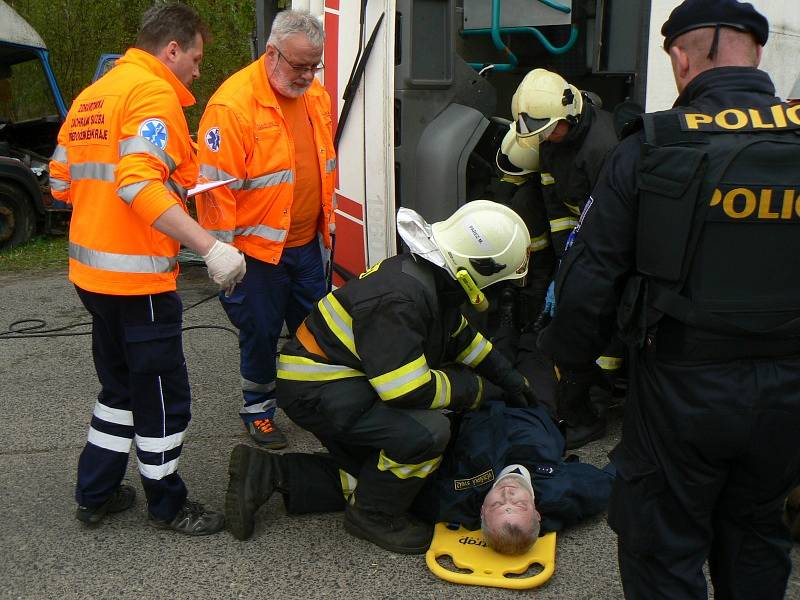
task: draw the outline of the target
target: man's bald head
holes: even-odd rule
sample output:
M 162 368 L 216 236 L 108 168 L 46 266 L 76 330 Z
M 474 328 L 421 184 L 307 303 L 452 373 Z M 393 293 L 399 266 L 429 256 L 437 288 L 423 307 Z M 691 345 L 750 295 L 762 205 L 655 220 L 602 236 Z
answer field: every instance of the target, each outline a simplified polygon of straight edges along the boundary
M 678 89 L 681 93 L 688 83 L 701 73 L 712 68 L 727 66 L 756 67 L 760 64 L 762 48 L 751 33 L 721 26 L 718 31 L 716 27 L 704 27 L 689 31 L 675 38 L 671 43 L 668 51 Z M 715 46 L 715 35 L 719 35 Z

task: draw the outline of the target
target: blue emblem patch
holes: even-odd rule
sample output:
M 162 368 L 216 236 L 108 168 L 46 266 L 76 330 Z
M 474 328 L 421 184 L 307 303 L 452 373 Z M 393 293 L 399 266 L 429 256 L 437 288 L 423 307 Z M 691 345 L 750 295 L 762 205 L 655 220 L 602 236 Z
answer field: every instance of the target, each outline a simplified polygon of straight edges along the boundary
M 162 150 L 166 148 L 168 137 L 168 131 L 164 121 L 154 118 L 142 122 L 137 133 Z
M 220 132 L 218 127 L 213 127 L 208 129 L 204 136 L 205 142 L 209 149 L 213 152 L 218 152 L 219 148 L 220 148 L 221 138 Z

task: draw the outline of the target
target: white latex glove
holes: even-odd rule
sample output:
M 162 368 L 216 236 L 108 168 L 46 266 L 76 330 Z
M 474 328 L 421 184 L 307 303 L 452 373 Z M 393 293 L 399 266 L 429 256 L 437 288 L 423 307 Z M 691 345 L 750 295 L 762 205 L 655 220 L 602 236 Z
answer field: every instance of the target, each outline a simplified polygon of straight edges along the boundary
M 230 295 L 236 286 L 244 277 L 246 270 L 246 264 L 243 254 L 232 245 L 217 240 L 206 255 L 202 257 L 207 266 L 209 277 L 225 291 L 226 296 Z

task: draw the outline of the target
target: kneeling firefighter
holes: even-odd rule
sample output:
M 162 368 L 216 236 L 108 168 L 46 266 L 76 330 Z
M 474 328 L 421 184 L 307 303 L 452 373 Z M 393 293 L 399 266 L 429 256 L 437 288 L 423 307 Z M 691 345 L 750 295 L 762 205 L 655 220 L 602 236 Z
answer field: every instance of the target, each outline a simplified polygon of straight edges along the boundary
M 450 424 L 440 409 L 459 411 L 475 409 L 486 395 L 498 392 L 509 405 L 524 406 L 537 403 L 527 380 L 460 314 L 465 291 L 474 305 L 486 307 L 481 289 L 499 281 L 522 278 L 527 273 L 529 235 L 523 220 L 508 207 L 478 199 L 463 206 L 446 220 L 429 225 L 415 211 L 399 209 L 397 230 L 412 252 L 388 258 L 320 300 L 289 342 L 284 347 L 278 361 L 277 404 L 295 423 L 313 433 L 345 469 L 340 472 L 344 489 L 351 491 L 345 513 L 345 529 L 354 535 L 397 553 L 424 554 L 430 543 L 434 527 L 409 515 L 407 511 L 426 480 L 439 466 L 450 435 Z M 286 478 L 303 472 L 302 455 L 288 454 L 274 461 L 264 453 L 233 453 L 230 466 L 230 480 L 226 500 L 229 528 L 236 538 L 245 539 L 252 535 L 255 511 L 276 488 L 291 500 Z

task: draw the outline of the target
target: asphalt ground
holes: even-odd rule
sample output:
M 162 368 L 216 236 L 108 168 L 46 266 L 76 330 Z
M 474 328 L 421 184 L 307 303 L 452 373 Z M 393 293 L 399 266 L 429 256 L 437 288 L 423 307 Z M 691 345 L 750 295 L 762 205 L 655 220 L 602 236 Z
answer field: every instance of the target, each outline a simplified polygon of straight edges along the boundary
M 288 517 L 277 494 L 259 513 L 254 538 L 241 543 L 226 532 L 210 537 L 190 538 L 147 526 L 145 502 L 133 454 L 126 479 L 139 491 L 134 509 L 108 518 L 98 528 L 87 529 L 74 518 L 74 486 L 78 456 L 86 440 L 88 424 L 99 386 L 91 359 L 90 335 L 0 340 L 0 598 L 30 599 L 271 598 L 468 598 L 612 599 L 623 598 L 616 563 L 616 542 L 602 515 L 558 535 L 556 573 L 543 587 L 523 592 L 458 585 L 439 580 L 426 567 L 423 556 L 397 556 L 345 533 L 339 513 Z M 249 441 L 237 415 L 240 402 L 237 338 L 227 330 L 202 328 L 184 332 L 184 347 L 193 393 L 193 415 L 179 468 L 193 499 L 221 509 L 227 481 L 227 461 L 233 445 Z M 19 319 L 43 319 L 48 329 L 90 321 L 64 272 L 15 274 L 0 273 L 0 332 Z M 215 293 L 201 267 L 187 267 L 179 280 L 179 290 L 187 307 Z M 602 467 L 619 434 L 619 412 L 612 412 L 608 436 L 578 451 L 581 459 Z M 215 298 L 185 312 L 185 325 L 229 326 L 228 321 Z M 290 438 L 289 451 L 313 451 L 321 448 L 316 439 L 296 427 L 279 411 L 277 421 Z M 800 550 L 793 550 L 794 571 L 786 598 L 800 599 Z M 88 326 L 64 332 L 89 332 Z

